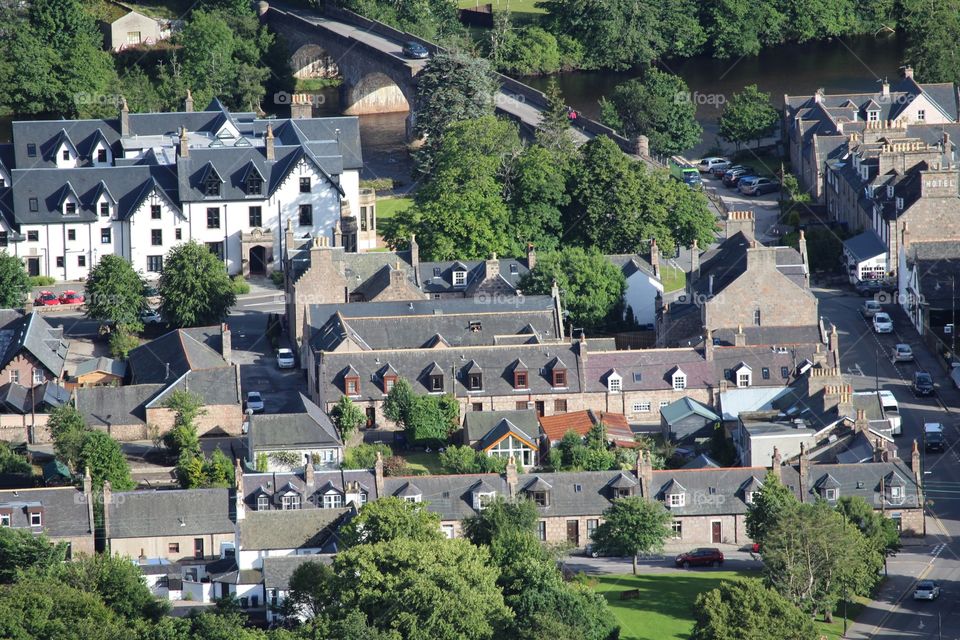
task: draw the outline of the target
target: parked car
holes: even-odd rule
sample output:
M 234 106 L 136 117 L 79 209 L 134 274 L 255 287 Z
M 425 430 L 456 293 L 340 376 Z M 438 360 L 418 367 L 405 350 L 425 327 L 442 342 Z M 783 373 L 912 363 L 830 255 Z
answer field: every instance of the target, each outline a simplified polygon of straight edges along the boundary
M 264 403 L 260 392 L 254 391 L 247 392 L 246 401 L 246 406 L 247 410 L 256 413 L 262 413 L 264 410 Z
M 935 387 L 933 379 L 929 373 L 921 371 L 916 371 L 914 377 L 912 387 L 916 395 L 921 396 L 928 396 L 934 393 Z
M 163 322 L 162 318 L 158 310 L 148 308 L 143 310 L 140 315 L 140 322 L 145 325 L 154 324 L 162 324 Z
M 873 318 L 873 328 L 875 333 L 892 333 L 893 329 L 893 324 L 889 315 L 884 312 L 877 312 Z
M 932 601 L 937 599 L 941 593 L 941 588 L 935 581 L 929 580 L 922 580 L 917 583 L 914 591 L 913 598 L 915 600 L 927 600 Z
M 893 348 L 892 357 L 894 362 L 912 362 L 914 358 L 911 347 L 907 344 L 899 343 Z
M 718 548 L 699 548 L 676 556 L 675 561 L 676 566 L 681 566 L 687 568 L 694 566 L 713 566 L 722 565 L 724 561 L 723 553 Z
M 753 170 L 747 167 L 746 167 L 725 173 L 722 181 L 724 185 L 730 188 L 736 188 L 740 180 L 745 177 L 753 176 L 754 174 Z
M 279 369 L 295 368 L 295 359 L 294 354 L 290 348 L 280 348 L 277 352 L 277 364 Z
M 726 168 L 717 167 L 710 172 L 717 178 L 723 178 L 726 173 L 736 170 L 746 170 L 753 171 L 748 166 L 740 164 L 732 165 Z
M 159 306 L 161 302 L 158 290 L 155 284 L 147 283 L 144 288 L 144 296 L 147 303 L 154 307 Z
M 728 159 L 721 157 L 709 157 L 707 158 L 703 158 L 697 166 L 698 171 L 701 173 L 711 173 L 715 170 L 721 168 L 725 170 L 733 164 Z
M 760 177 L 751 181 L 747 184 L 743 184 L 743 181 L 740 182 L 739 189 L 744 195 L 760 195 L 775 192 L 780 189 L 780 182 L 774 179 L 764 177 Z
M 50 306 L 59 305 L 60 301 L 56 294 L 49 291 L 42 291 L 34 301 L 34 306 Z
M 61 305 L 74 304 L 80 304 L 84 302 L 84 295 L 72 290 L 66 290 L 59 297 L 59 302 Z
M 894 293 L 896 290 L 896 285 L 884 279 L 874 279 L 870 280 L 865 280 L 857 282 L 854 289 L 861 295 L 867 297 L 874 296 L 880 293 Z
M 875 300 L 870 299 L 866 300 L 861 308 L 861 311 L 864 317 L 872 319 L 876 314 L 882 312 L 882 307 L 880 303 Z
M 429 57 L 429 50 L 420 43 L 411 41 L 404 44 L 402 50 L 403 55 L 408 58 L 415 59 L 425 59 Z

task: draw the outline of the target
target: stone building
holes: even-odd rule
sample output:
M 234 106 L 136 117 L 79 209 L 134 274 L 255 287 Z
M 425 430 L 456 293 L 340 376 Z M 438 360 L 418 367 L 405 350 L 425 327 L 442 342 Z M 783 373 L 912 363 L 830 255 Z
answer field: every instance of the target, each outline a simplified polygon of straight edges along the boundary
M 23 315 L 16 311 L 8 310 L 0 310 L 0 388 L 12 385 L 27 389 L 52 381 L 61 382 L 64 376 L 64 364 L 70 345 L 64 338 L 62 329 L 52 327 L 37 311 Z
M 84 477 L 81 490 L 73 486 L 59 487 L 33 488 L 0 491 L 0 527 L 7 527 L 35 534 L 45 533 L 52 542 L 64 542 L 68 544 L 67 557 L 80 553 L 91 555 L 95 552 L 94 537 L 94 516 L 93 511 L 94 499 L 89 471 Z

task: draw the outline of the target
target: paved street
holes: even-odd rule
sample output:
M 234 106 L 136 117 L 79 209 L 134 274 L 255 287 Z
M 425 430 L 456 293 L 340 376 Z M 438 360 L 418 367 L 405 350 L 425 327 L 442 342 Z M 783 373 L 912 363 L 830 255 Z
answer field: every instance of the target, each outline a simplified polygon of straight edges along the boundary
M 815 290 L 820 300 L 820 312 L 827 322 L 836 324 L 840 336 L 841 364 L 856 392 L 879 388 L 892 391 L 899 402 L 904 433 L 898 440 L 899 456 L 909 461 L 913 439 L 920 443 L 928 512 L 927 526 L 928 536 L 924 541 L 909 541 L 903 552 L 889 562 L 890 579 L 878 599 L 865 610 L 848 634 L 849 638 L 960 638 L 960 545 L 953 541 L 960 529 L 960 460 L 957 447 L 960 437 L 955 410 L 960 404 L 960 396 L 933 354 L 928 350 L 904 316 L 894 305 L 885 305 L 895 322 L 894 334 L 876 335 L 858 310 L 865 299 L 847 292 Z M 942 454 L 923 452 L 923 426 L 924 422 L 943 422 L 948 432 L 948 450 Z M 937 580 L 945 594 L 936 602 L 913 602 L 912 597 L 913 582 L 922 578 Z M 935 397 L 918 398 L 910 388 L 913 373 L 918 369 L 930 372 L 938 385 Z M 916 362 L 893 365 L 889 356 L 891 348 L 898 342 L 910 344 Z

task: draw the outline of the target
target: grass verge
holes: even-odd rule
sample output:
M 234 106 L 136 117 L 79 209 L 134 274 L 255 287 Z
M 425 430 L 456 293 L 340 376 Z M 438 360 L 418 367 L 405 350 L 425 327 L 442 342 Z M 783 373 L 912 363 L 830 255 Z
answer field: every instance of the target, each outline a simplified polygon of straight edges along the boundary
M 392 217 L 398 212 L 406 209 L 413 205 L 413 200 L 410 198 L 406 198 L 401 197 L 397 198 L 378 198 L 377 203 L 377 219 L 380 221 Z
M 668 264 L 661 263 L 661 280 L 663 284 L 665 293 L 680 290 L 685 287 L 685 283 L 686 275 L 684 271 Z
M 443 473 L 438 454 L 434 452 L 413 452 L 406 454 L 401 454 L 406 461 L 411 474 L 418 475 L 436 475 Z

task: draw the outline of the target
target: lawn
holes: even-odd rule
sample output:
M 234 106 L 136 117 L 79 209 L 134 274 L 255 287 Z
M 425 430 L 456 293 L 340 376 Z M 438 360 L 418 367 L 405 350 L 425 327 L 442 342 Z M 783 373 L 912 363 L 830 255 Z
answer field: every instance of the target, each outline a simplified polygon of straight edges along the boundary
M 475 8 L 480 5 L 491 3 L 494 11 L 504 11 L 508 10 L 514 13 L 545 13 L 544 9 L 536 7 L 537 0 L 489 0 L 489 3 L 485 0 L 458 0 L 458 4 L 459 8 Z
M 687 640 L 694 626 L 693 608 L 697 595 L 717 587 L 724 580 L 752 577 L 759 577 L 760 572 L 748 572 L 700 570 L 682 572 L 634 575 L 629 574 L 600 576 L 596 578 L 596 591 L 606 596 L 614 614 L 621 626 L 620 640 Z M 840 639 L 843 629 L 843 618 L 838 614 L 831 625 L 818 621 L 816 625 L 819 632 L 831 640 Z M 848 607 L 848 615 L 852 621 L 864 605 L 867 599 L 859 599 Z M 620 600 L 620 593 L 632 589 L 640 590 L 640 599 Z
M 664 288 L 665 293 L 683 289 L 685 285 L 686 274 L 683 270 L 670 265 L 661 263 L 661 278 Z
M 437 452 L 413 452 L 408 454 L 404 452 L 400 454 L 407 462 L 411 475 L 435 475 L 444 473 L 440 464 Z
M 413 203 L 412 198 L 377 198 L 377 219 L 381 221 L 385 219 L 393 216 L 399 211 L 409 208 Z

